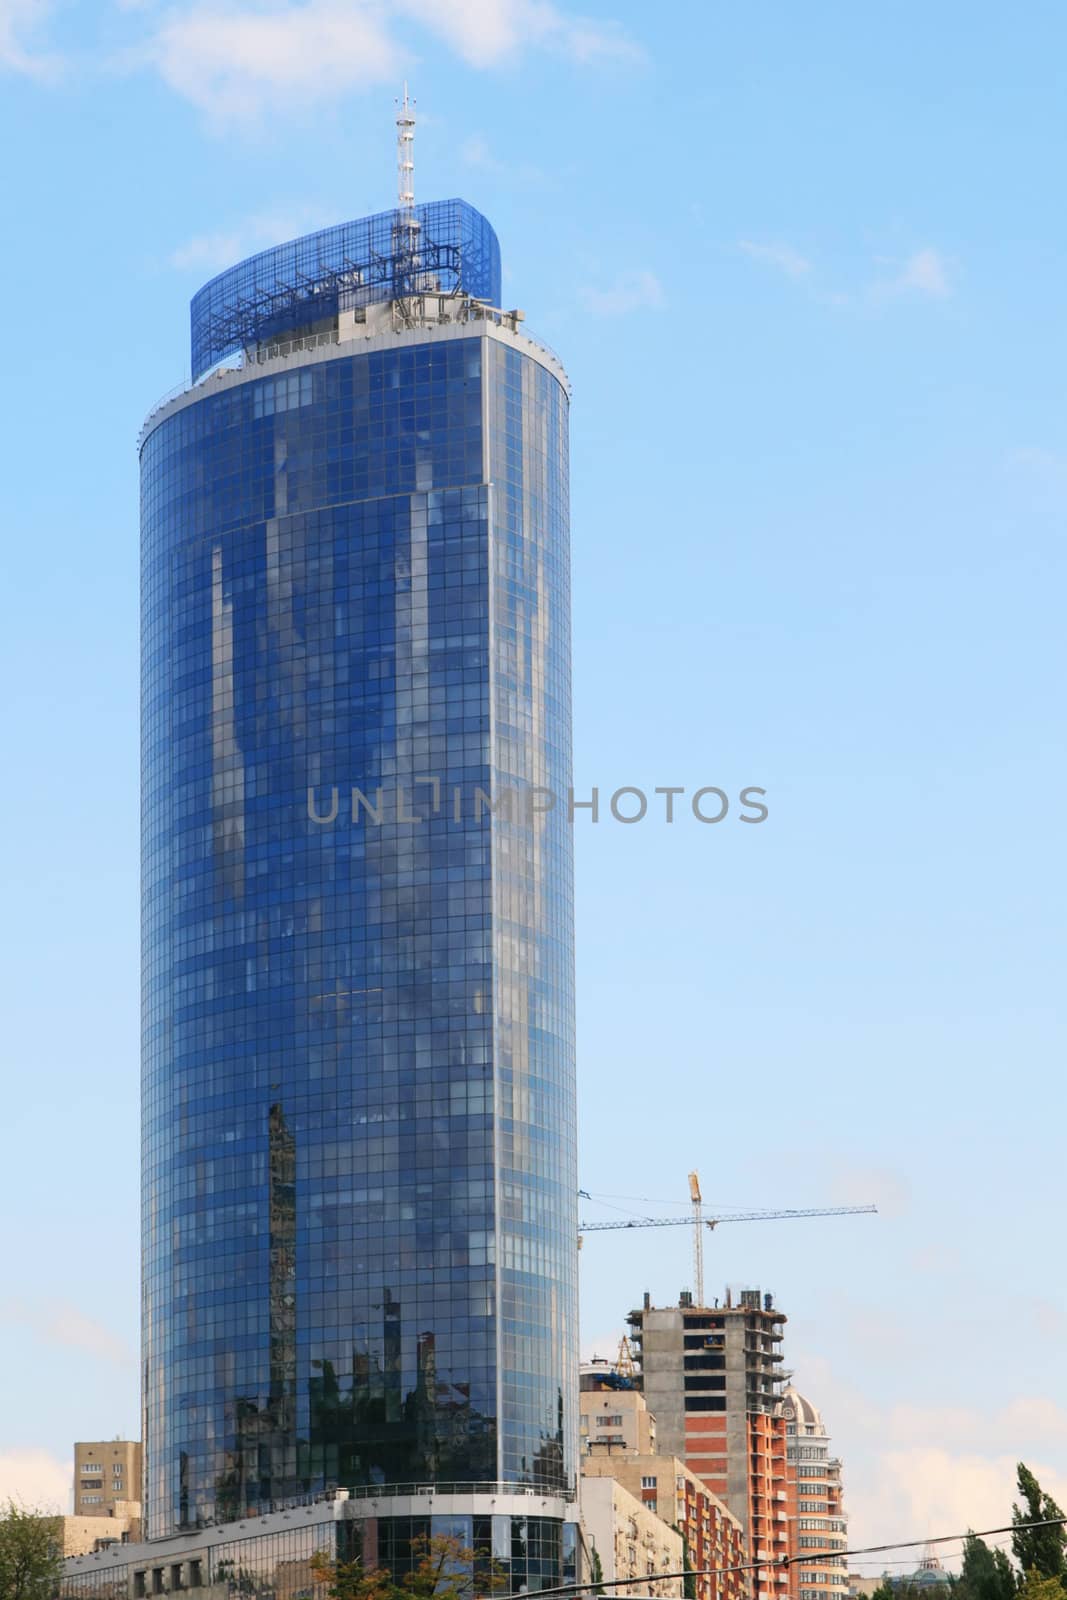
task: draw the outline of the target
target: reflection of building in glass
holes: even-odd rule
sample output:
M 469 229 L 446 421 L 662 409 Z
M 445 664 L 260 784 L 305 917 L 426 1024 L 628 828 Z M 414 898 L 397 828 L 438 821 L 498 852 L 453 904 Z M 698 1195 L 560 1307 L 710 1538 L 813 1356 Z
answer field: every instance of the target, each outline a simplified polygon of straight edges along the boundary
M 317 1552 L 346 1562 L 359 1559 L 367 1571 L 381 1564 L 401 1573 L 410 1569 L 430 1538 L 446 1536 L 473 1553 L 473 1593 L 485 1595 L 501 1580 L 510 1592 L 551 1587 L 560 1573 L 571 1582 L 577 1573 L 576 1522 L 561 1522 L 554 1496 L 529 1490 L 489 1496 L 482 1491 L 395 1487 L 351 1496 L 343 1489 L 304 1503 L 290 1502 L 288 1509 L 135 1545 L 117 1545 L 67 1560 L 60 1593 L 68 1600 L 146 1600 L 150 1596 L 197 1590 L 203 1600 L 236 1600 L 243 1595 L 275 1600 L 324 1600 L 325 1584 L 315 1583 L 310 1562 Z
M 194 385 L 152 413 L 142 436 L 144 837 L 144 1335 L 145 1509 L 149 1539 L 181 1538 L 255 1516 L 260 1531 L 279 1508 L 345 1489 L 334 1521 L 402 1563 L 411 1539 L 457 1517 L 474 1548 L 510 1563 L 515 1585 L 561 1582 L 573 1557 L 576 1460 L 576 1189 L 571 844 L 565 807 L 499 805 L 500 792 L 566 795 L 570 782 L 567 377 L 553 355 L 521 332 L 522 313 L 501 313 L 499 252 L 490 225 L 464 202 L 452 201 L 329 229 L 224 272 L 194 300 Z M 154 1593 L 151 1554 L 130 1567 Z M 217 1554 L 186 1555 L 202 1580 Z M 206 366 L 238 352 L 241 364 L 205 374 Z M 411 1501 L 428 1486 L 449 1498 Z

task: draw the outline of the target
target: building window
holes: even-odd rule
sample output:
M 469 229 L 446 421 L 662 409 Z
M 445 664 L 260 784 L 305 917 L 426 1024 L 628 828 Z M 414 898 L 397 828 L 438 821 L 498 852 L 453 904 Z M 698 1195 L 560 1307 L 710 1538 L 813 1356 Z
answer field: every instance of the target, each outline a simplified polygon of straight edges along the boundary
M 313 399 L 311 371 L 302 371 L 266 381 L 254 386 L 253 396 L 254 416 L 258 418 L 272 415 L 310 404 Z
M 102 1503 L 103 1496 L 98 1494 L 85 1494 L 81 1496 L 81 1503 L 85 1505 Z
M 656 1476 L 641 1476 L 641 1485 L 642 1489 L 656 1489 L 658 1485 L 658 1480 Z
M 598 1427 L 617 1427 L 622 1425 L 624 1418 L 620 1415 L 613 1415 L 609 1416 L 603 1416 L 596 1419 Z

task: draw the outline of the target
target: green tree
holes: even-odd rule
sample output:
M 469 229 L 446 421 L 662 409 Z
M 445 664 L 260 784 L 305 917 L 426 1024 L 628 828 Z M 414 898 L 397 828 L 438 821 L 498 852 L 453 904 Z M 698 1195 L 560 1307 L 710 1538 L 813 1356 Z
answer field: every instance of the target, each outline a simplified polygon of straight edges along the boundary
M 682 1536 L 683 1546 L 683 1600 L 696 1600 L 697 1594 L 697 1581 L 694 1567 L 692 1562 L 688 1540 L 683 1532 Z
M 1012 1504 L 1012 1522 L 1016 1526 L 1012 1536 L 1012 1550 L 1026 1580 L 1033 1574 L 1040 1578 L 1064 1580 L 1067 1569 L 1064 1552 L 1067 1536 L 1063 1522 L 1064 1513 L 1054 1500 L 1044 1492 L 1035 1475 L 1020 1461 L 1017 1468 L 1018 1491 L 1023 1505 Z M 1055 1522 L 1055 1518 L 1061 1520 L 1053 1526 L 1028 1528 L 1020 1525 L 1032 1522 Z M 1026 1593 L 1026 1582 L 1019 1593 Z
M 470 1600 L 473 1590 L 474 1551 L 464 1547 L 456 1537 L 440 1535 L 413 1541 L 413 1551 L 417 1556 L 415 1567 L 401 1579 L 399 1586 L 403 1600 Z
M 872 1593 L 871 1600 L 897 1600 L 896 1591 L 886 1575 L 876 1590 Z
M 1019 1585 L 1019 1580 L 1005 1551 L 991 1548 L 973 1532 L 969 1532 L 965 1540 L 960 1577 L 957 1586 L 962 1595 L 962 1600 L 1015 1600 Z
M 1017 1592 L 1020 1600 L 1063 1600 L 1064 1585 L 1059 1578 L 1038 1575 L 1036 1571 L 1032 1571 L 1021 1584 Z
M 310 1562 L 316 1584 L 324 1587 L 328 1600 L 472 1600 L 475 1590 L 475 1552 L 463 1546 L 457 1537 L 440 1535 L 414 1541 L 415 1564 L 411 1571 L 396 1580 L 385 1568 L 365 1569 L 360 1559 L 344 1562 L 332 1560 L 323 1552 L 317 1553 Z M 479 1593 L 492 1595 L 507 1587 L 507 1578 L 497 1562 L 489 1560 L 487 1575 L 479 1578 Z
M 591 1553 L 590 1567 L 591 1571 L 591 1581 L 598 1586 L 591 1592 L 595 1595 L 602 1595 L 604 1591 L 601 1585 L 603 1577 L 603 1565 L 598 1549 L 593 1545 Z
M 386 1570 L 379 1568 L 364 1570 L 362 1562 L 358 1559 L 346 1562 L 331 1559 L 325 1552 L 319 1551 L 312 1556 L 310 1566 L 316 1586 L 321 1586 L 330 1600 L 393 1600 L 396 1592 L 391 1576 Z
M 57 1518 L 26 1509 L 9 1499 L 6 1508 L 0 1509 L 0 1600 L 53 1600 L 62 1570 L 62 1557 Z

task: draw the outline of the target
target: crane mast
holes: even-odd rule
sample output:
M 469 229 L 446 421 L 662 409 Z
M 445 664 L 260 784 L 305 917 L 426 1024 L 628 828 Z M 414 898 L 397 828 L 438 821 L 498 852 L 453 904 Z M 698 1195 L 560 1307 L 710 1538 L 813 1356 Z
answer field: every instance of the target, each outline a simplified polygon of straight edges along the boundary
M 698 1174 L 694 1170 L 688 1174 L 693 1225 L 694 1291 L 697 1305 L 704 1305 L 703 1261 L 702 1200 Z

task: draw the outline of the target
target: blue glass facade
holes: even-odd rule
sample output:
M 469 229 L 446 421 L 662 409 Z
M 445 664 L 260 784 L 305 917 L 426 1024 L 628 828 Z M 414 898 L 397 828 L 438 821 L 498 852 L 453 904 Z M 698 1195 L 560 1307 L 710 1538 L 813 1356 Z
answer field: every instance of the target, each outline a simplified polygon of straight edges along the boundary
M 152 1536 L 247 1515 L 336 1484 L 518 1484 L 569 1497 L 575 1480 L 576 1247 L 571 845 L 564 807 L 541 808 L 570 785 L 567 392 L 527 340 L 468 328 L 414 329 L 384 345 L 241 372 L 160 412 L 142 443 L 143 614 L 144 1272 L 143 1339 L 147 1531 Z

